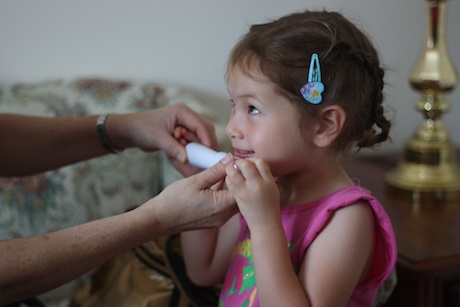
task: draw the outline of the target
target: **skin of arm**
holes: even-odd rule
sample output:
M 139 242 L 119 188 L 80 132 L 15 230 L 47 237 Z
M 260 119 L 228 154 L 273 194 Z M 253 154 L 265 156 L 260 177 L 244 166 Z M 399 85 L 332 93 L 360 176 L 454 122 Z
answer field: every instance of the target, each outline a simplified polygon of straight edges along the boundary
M 185 232 L 181 234 L 181 239 L 182 249 L 186 266 L 187 273 L 192 282 L 197 285 L 206 287 L 211 286 L 223 281 L 230 262 L 231 253 L 238 234 L 239 224 L 238 216 L 233 216 L 226 224 L 219 228 L 207 229 Z
M 227 167 L 227 186 L 234 195 L 240 211 L 247 223 L 251 233 L 252 253 L 257 284 L 257 292 L 261 306 L 344 306 L 356 285 L 365 280 L 372 253 L 373 243 L 373 218 L 371 210 L 367 204 L 359 204 L 350 206 L 335 213 L 325 228 L 308 249 L 298 274 L 294 272 L 288 251 L 286 238 L 280 217 L 279 196 L 278 189 L 268 166 L 262 159 L 248 159 L 236 161 L 240 173 L 231 166 Z
M 224 179 L 226 165 L 234 161 L 229 153 L 222 161 L 211 168 L 191 177 L 177 181 L 166 188 L 157 196 L 139 207 L 126 213 L 76 226 L 48 234 L 27 238 L 0 241 L 0 301 L 0 305 L 11 303 L 21 299 L 31 297 L 52 289 L 83 274 L 107 261 L 119 253 L 163 235 L 207 227 L 216 227 L 225 223 L 236 211 L 235 200 L 228 190 L 213 191 L 209 188 Z
M 106 154 L 106 150 L 101 144 L 97 134 L 96 125 L 97 116 L 52 118 L 16 115 L 12 114 L 0 114 L 0 176 L 19 176 L 30 175 Z M 132 147 L 136 147 L 148 152 L 164 150 L 168 156 L 182 163 L 186 162 L 186 154 L 184 146 L 173 137 L 174 130 L 178 127 L 184 127 L 196 135 L 202 143 L 212 148 L 217 148 L 217 140 L 215 136 L 213 124 L 184 105 L 178 104 L 144 112 L 124 114 L 111 114 L 106 121 L 106 134 L 115 147 L 121 150 Z
M 154 239 L 160 236 L 195 229 L 215 227 L 222 225 L 237 211 L 232 194 L 225 190 L 216 191 L 209 188 L 223 182 L 225 175 L 225 165 L 233 162 L 233 156 L 229 154 L 212 168 L 194 176 L 176 182 L 166 188 L 156 197 L 130 212 L 80 225 L 48 234 L 27 238 L 0 241 L 0 306 L 48 291 L 100 265 L 117 254 L 137 245 Z M 0 113 L 0 176 L 14 176 L 29 175 L 87 159 L 107 154 L 98 137 L 96 129 L 96 116 L 76 118 L 44 118 Z M 213 148 L 218 147 L 212 123 L 183 105 L 178 104 L 140 113 L 110 115 L 106 123 L 106 132 L 111 142 L 119 149 L 137 147 L 145 151 L 164 150 L 171 159 L 175 159 L 182 163 L 186 162 L 186 152 L 184 146 L 174 138 L 174 131 L 179 127 L 184 127 L 204 144 Z

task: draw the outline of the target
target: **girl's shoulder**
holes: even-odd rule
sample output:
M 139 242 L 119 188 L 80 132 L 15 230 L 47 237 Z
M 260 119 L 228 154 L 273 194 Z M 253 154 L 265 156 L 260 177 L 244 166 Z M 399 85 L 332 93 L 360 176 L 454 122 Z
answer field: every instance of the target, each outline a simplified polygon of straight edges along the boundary
M 313 201 L 300 204 L 293 206 L 282 206 L 282 213 L 294 213 L 303 211 L 307 210 L 315 212 L 321 211 L 325 211 L 329 212 L 335 210 L 351 205 L 355 204 L 358 200 L 362 200 L 366 202 L 371 202 L 379 211 L 381 207 L 377 199 L 375 199 L 368 190 L 363 188 L 359 186 L 350 186 L 338 190 Z
M 391 228 L 387 230 L 392 233 L 391 223 L 384 209 L 378 200 L 372 195 L 370 191 L 360 186 L 356 185 L 343 188 L 325 196 L 311 203 L 302 204 L 297 207 L 297 211 L 311 211 L 307 214 L 312 216 L 312 227 L 318 227 L 319 230 L 327 224 L 333 215 L 335 213 L 339 210 L 347 208 L 347 211 L 355 212 L 359 215 L 366 211 L 371 211 L 376 221 L 383 229 Z
M 328 206 L 329 213 L 324 218 L 325 223 L 337 223 L 338 229 L 344 233 L 349 232 L 351 236 L 357 237 L 360 230 L 373 233 L 373 259 L 365 285 L 360 285 L 366 287 L 372 284 L 379 284 L 385 280 L 389 275 L 396 262 L 397 256 L 397 249 L 396 240 L 391 221 L 384 208 L 376 198 L 366 189 L 359 186 L 355 186 L 335 192 Z
M 375 263 L 380 263 L 382 268 L 391 268 L 395 265 L 397 251 L 395 238 L 391 222 L 384 209 L 376 198 L 365 188 L 358 186 L 351 186 L 337 191 L 322 198 L 315 207 L 314 213 L 310 218 L 310 224 L 304 238 L 303 247 L 306 249 L 328 225 L 335 224 L 340 231 L 345 233 L 355 226 L 359 229 L 370 229 L 371 226 L 374 232 L 374 251 L 378 259 L 374 259 Z M 382 280 L 387 277 L 390 272 L 387 270 L 377 270 L 372 272 L 373 280 Z M 373 225 L 365 225 L 370 221 Z

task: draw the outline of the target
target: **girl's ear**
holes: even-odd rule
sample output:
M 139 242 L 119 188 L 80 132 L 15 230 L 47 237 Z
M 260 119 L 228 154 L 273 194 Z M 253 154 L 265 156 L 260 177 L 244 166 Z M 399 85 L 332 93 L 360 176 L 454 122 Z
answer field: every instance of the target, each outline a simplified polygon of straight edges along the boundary
M 343 108 L 337 105 L 333 105 L 323 108 L 320 113 L 318 118 L 315 132 L 313 136 L 313 141 L 316 146 L 324 148 L 330 145 L 340 133 L 346 120 L 346 114 Z

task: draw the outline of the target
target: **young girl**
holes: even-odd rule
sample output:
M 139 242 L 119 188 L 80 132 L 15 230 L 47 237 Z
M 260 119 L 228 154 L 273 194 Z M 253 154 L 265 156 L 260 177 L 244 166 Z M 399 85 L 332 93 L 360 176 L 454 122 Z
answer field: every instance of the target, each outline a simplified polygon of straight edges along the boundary
M 387 139 L 390 126 L 382 108 L 383 71 L 376 51 L 369 39 L 353 24 L 338 13 L 322 11 L 317 12 L 307 11 L 290 15 L 269 23 L 253 26 L 232 51 L 227 70 L 227 87 L 234 105 L 226 131 L 232 142 L 236 164 L 227 168 L 226 184 L 236 199 L 240 212 L 219 229 L 208 229 L 182 233 L 183 250 L 188 274 L 194 283 L 205 286 L 223 282 L 219 306 L 372 306 L 379 285 L 390 275 L 396 261 L 396 244 L 390 221 L 380 204 L 369 192 L 352 181 L 342 167 L 341 162 L 361 148 L 370 147 Z

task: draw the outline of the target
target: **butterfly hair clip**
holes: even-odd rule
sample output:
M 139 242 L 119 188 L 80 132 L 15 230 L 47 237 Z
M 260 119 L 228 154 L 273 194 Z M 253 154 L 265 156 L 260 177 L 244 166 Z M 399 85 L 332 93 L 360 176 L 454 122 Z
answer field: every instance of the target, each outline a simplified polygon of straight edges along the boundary
M 319 104 L 322 100 L 322 94 L 324 90 L 324 85 L 321 81 L 321 72 L 318 55 L 314 52 L 311 57 L 310 65 L 309 70 L 308 81 L 300 90 L 301 93 L 305 100 L 312 104 Z

